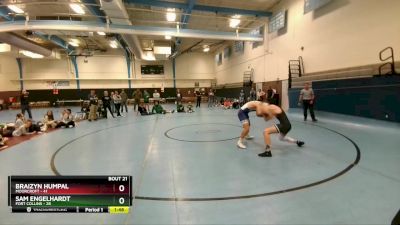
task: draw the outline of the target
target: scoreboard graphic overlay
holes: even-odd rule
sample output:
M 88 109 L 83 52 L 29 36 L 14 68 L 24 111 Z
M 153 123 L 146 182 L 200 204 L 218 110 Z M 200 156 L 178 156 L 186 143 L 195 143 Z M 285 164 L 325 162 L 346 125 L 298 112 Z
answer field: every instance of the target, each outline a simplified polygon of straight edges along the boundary
M 132 176 L 8 176 L 8 203 L 13 213 L 129 213 L 129 206 L 132 206 Z

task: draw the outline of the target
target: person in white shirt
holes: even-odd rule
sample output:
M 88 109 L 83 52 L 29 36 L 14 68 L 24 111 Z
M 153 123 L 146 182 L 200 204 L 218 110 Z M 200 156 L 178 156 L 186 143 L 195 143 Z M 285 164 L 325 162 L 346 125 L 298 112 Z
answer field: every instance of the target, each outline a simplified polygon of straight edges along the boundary
M 73 119 L 73 117 L 71 113 L 71 109 L 65 109 L 62 114 L 61 119 L 57 124 L 56 128 L 64 127 L 66 128 L 75 127 L 75 123 Z
M 118 92 L 119 91 L 115 91 L 113 98 L 113 100 L 115 107 L 118 118 L 119 117 L 121 116 L 120 110 L 122 99 Z
M 305 84 L 304 88 L 300 91 L 299 102 L 299 106 L 302 102 L 303 105 L 304 121 L 308 120 L 307 119 L 307 113 L 308 109 L 309 109 L 311 116 L 313 122 L 317 122 L 317 119 L 315 118 L 314 109 L 314 100 L 315 96 L 313 90 L 310 86 L 310 83 L 305 83 Z
M 153 94 L 153 100 L 154 102 L 159 101 L 160 101 L 160 94 L 156 89 Z
M 208 107 L 213 107 L 215 101 L 214 98 L 215 94 L 214 96 L 214 92 L 211 88 L 208 93 Z
M 177 89 L 176 98 L 177 105 L 181 104 L 182 102 L 182 94 L 181 94 L 179 89 Z
M 28 119 L 25 123 L 17 128 L 13 131 L 12 136 L 16 137 L 20 136 L 29 135 L 36 133 L 37 132 L 29 132 L 29 128 L 32 126 L 32 120 L 30 119 Z
M 16 119 L 15 124 L 14 126 L 16 130 L 17 129 L 21 126 L 25 124 L 25 119 L 23 114 L 19 113 L 16 115 Z

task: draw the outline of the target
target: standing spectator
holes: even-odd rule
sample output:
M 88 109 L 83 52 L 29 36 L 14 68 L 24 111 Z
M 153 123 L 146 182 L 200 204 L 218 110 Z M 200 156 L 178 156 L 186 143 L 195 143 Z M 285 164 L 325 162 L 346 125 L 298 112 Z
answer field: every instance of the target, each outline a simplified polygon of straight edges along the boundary
M 270 102 L 273 97 L 274 93 L 272 88 L 270 85 L 267 91 L 267 94 L 266 99 L 267 97 L 267 102 Z
M 119 117 L 121 116 L 120 111 L 121 103 L 122 99 L 118 92 L 119 91 L 115 91 L 113 99 L 114 104 L 116 109 L 117 115 Z
M 259 101 L 263 101 L 264 95 L 265 97 L 265 92 L 263 91 L 261 90 L 263 89 L 259 89 L 257 92 L 257 100 Z
M 149 107 L 149 103 L 150 95 L 147 91 L 148 90 L 144 90 L 143 96 L 144 100 L 144 104 L 148 112 L 150 111 Z
M 213 107 L 215 99 L 214 96 L 214 92 L 211 88 L 208 93 L 208 107 Z
M 107 118 L 107 108 L 111 114 L 114 119 L 115 117 L 111 108 L 111 102 L 114 100 L 109 96 L 108 91 L 104 91 L 104 94 L 102 98 L 102 101 L 105 113 L 105 117 Z
M 304 120 L 305 122 L 307 119 L 307 110 L 309 109 L 311 117 L 313 122 L 316 122 L 317 120 L 315 117 L 314 111 L 313 106 L 314 108 L 314 98 L 315 98 L 313 90 L 310 86 L 310 83 L 305 83 L 305 84 L 304 88 L 300 91 L 299 102 L 299 106 L 302 102 L 303 106 Z
M 154 104 L 156 101 L 160 101 L 160 92 L 159 94 L 157 90 L 154 90 L 153 97 Z
M 113 113 L 117 113 L 116 112 L 114 101 L 113 98 L 114 100 L 114 94 L 115 96 L 114 92 L 111 92 L 110 95 L 111 99 L 110 104 L 111 110 Z
M 201 101 L 201 96 L 202 98 L 200 91 L 195 91 L 196 99 L 196 108 L 199 107 L 200 107 Z
M 182 94 L 181 94 L 179 89 L 177 89 L 176 98 L 177 105 L 181 104 L 182 102 Z
M 259 101 L 265 102 L 266 100 L 266 93 L 262 90 L 260 88 L 260 94 Z
M 128 109 L 127 105 L 128 97 L 125 91 L 123 90 L 125 89 L 122 89 L 120 94 L 121 98 L 121 114 L 123 111 L 125 106 L 126 113 L 128 113 Z
M 270 85 L 267 91 L 267 99 L 271 98 L 272 94 L 273 94 L 273 90 L 271 86 Z
M 250 101 L 254 101 L 257 100 L 257 96 L 256 92 L 254 88 L 253 87 L 250 91 L 249 95 L 250 97 Z
M 239 98 L 239 105 L 242 106 L 245 104 L 245 95 L 243 89 L 240 91 Z
M 27 111 L 30 119 L 32 119 L 32 116 L 30 106 L 29 96 L 29 92 L 25 90 L 22 90 L 20 97 L 21 111 L 23 115 L 25 115 L 25 111 Z
M 89 96 L 88 95 L 89 105 L 89 117 L 88 121 L 97 120 L 97 114 L 98 98 L 95 92 L 95 90 L 91 90 Z
M 138 89 L 136 89 L 135 93 L 134 91 L 132 98 L 133 96 L 134 102 L 134 111 L 136 111 L 136 107 L 139 107 L 140 105 L 140 101 L 142 97 L 142 94 L 140 90 Z

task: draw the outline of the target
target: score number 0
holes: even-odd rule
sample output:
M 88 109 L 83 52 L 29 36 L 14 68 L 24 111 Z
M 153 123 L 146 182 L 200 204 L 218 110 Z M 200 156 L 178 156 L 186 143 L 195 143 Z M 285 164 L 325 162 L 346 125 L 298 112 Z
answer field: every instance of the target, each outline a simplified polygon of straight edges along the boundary
M 119 185 L 118 189 L 120 192 L 124 192 L 125 188 L 125 186 L 123 185 Z M 120 197 L 119 200 L 119 202 L 122 206 L 125 202 L 125 201 L 124 197 Z

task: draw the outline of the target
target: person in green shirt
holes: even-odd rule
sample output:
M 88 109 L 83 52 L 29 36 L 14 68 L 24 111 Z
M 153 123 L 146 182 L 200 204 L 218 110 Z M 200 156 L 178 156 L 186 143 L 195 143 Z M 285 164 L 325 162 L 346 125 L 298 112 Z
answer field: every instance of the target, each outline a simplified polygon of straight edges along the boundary
M 161 114 L 170 113 L 174 113 L 174 110 L 170 111 L 164 110 L 162 106 L 159 103 L 159 101 L 155 101 L 155 103 L 152 109 L 152 113 L 155 114 Z
M 184 107 L 181 102 L 178 102 L 177 107 L 177 111 L 178 113 L 182 112 L 186 112 L 185 111 Z
M 149 111 L 149 104 L 150 94 L 146 91 L 148 90 L 144 90 L 143 95 L 145 107 L 146 107 L 147 111 Z

